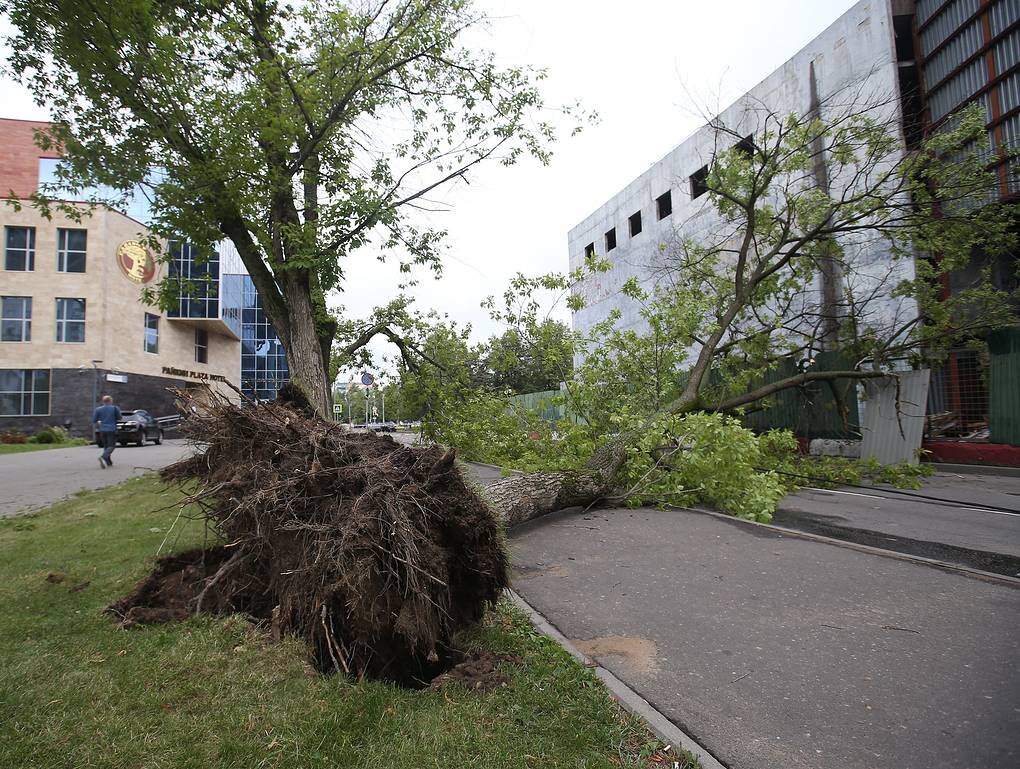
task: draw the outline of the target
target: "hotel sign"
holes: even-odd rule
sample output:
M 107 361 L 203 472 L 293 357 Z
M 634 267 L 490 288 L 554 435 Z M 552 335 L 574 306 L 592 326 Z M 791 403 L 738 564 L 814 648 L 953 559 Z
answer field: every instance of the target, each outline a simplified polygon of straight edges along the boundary
M 177 377 L 207 381 L 227 381 L 225 377 L 221 375 L 204 372 L 180 369 L 175 367 L 163 366 L 161 373 Z
M 140 284 L 146 284 L 154 278 L 156 271 L 156 264 L 151 254 L 142 242 L 135 240 L 130 240 L 121 243 L 116 252 L 116 260 L 123 274 L 131 281 Z

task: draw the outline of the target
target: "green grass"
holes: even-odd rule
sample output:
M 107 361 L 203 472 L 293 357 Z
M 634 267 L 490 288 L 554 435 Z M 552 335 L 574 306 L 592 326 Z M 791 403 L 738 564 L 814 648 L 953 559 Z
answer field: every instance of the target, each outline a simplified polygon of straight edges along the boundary
M 202 543 L 201 524 L 175 522 L 176 508 L 164 509 L 178 498 L 149 476 L 101 491 L 86 493 L 41 512 L 0 523 L 0 767 L 36 769 L 91 767 L 201 768 L 336 767 L 597 767 L 694 765 L 685 758 L 655 754 L 657 745 L 637 720 L 622 714 L 594 675 L 541 635 L 512 607 L 502 604 L 468 640 L 471 645 L 521 655 L 522 664 L 509 666 L 511 685 L 485 695 L 454 685 L 435 692 L 414 692 L 383 684 L 316 675 L 306 666 L 303 645 L 294 638 L 276 645 L 242 618 L 195 618 L 183 623 L 123 631 L 114 626 L 101 610 L 143 577 L 158 547 L 179 550 Z M 64 575 L 60 583 L 46 580 L 50 573 Z
M 20 444 L 0 444 L 0 455 L 46 450 L 51 449 L 66 448 L 89 445 L 87 439 L 79 438 L 59 443 L 43 444 L 28 443 Z

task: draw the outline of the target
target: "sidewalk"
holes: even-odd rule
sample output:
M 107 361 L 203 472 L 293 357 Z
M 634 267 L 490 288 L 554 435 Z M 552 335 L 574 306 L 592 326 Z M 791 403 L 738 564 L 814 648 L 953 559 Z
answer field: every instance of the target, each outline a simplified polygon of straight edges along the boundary
M 1020 660 L 1020 589 L 887 557 L 741 525 L 703 514 L 639 509 L 556 514 L 516 528 L 512 538 L 516 590 L 579 647 L 626 682 L 732 769 L 776 767 L 814 769 L 905 769 L 1006 767 L 1020 764 Z

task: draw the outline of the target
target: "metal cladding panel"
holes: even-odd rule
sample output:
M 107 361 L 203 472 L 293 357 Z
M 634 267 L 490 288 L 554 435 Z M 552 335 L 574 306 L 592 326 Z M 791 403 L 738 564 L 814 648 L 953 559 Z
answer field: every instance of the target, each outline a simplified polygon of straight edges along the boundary
M 863 459 L 874 458 L 884 465 L 903 463 L 917 464 L 924 430 L 927 399 L 931 373 L 928 368 L 917 371 L 899 372 L 893 377 L 880 380 L 870 380 L 865 383 L 867 398 L 864 405 L 861 455 Z
M 991 32 L 994 37 L 1004 31 L 1008 26 L 1020 19 L 1020 0 L 1001 0 L 992 5 L 990 13 L 990 22 Z
M 989 422 L 990 442 L 1020 446 L 1020 326 L 994 332 L 989 339 L 990 358 L 989 375 Z
M 924 56 L 928 57 L 936 48 L 951 36 L 971 17 L 977 12 L 980 6 L 981 0 L 954 0 L 943 4 L 943 9 L 932 16 L 932 23 L 923 29 L 920 34 L 921 45 Z M 919 9 L 918 16 L 919 23 L 924 24 L 923 20 Z

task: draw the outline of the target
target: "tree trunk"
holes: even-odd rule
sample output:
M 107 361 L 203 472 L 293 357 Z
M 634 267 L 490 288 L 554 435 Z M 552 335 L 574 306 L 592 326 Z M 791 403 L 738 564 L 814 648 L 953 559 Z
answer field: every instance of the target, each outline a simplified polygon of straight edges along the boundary
M 628 433 L 619 436 L 594 454 L 582 471 L 547 471 L 508 476 L 489 485 L 484 492 L 490 503 L 509 527 L 569 507 L 590 505 L 607 495 L 614 487 L 615 481 L 624 463 L 627 448 L 634 436 Z
M 316 409 L 325 418 L 330 418 L 331 396 L 323 349 L 314 320 L 315 315 L 308 287 L 307 273 L 295 270 L 283 273 L 283 292 L 287 307 L 289 322 L 288 336 L 283 340 L 286 351 L 291 382 L 304 392 Z

